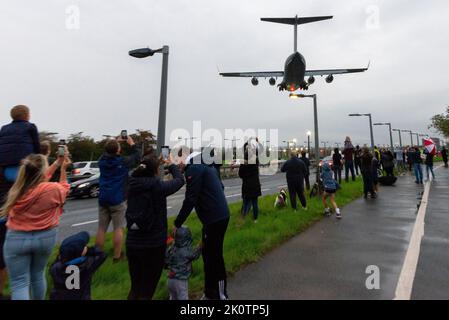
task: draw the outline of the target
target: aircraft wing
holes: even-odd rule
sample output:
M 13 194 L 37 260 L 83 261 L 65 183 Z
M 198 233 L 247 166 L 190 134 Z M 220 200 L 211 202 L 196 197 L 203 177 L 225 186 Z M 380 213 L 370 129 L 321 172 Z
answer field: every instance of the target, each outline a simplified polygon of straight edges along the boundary
M 223 73 L 219 73 L 221 76 L 226 77 L 254 77 L 258 78 L 259 77 L 263 78 L 272 77 L 281 77 L 285 74 L 284 73 L 283 71 L 269 71 L 265 72 L 235 72 Z
M 305 76 L 315 76 L 334 75 L 338 74 L 357 73 L 367 71 L 369 67 L 369 63 L 368 66 L 365 68 L 342 69 L 333 69 L 313 70 L 306 70 L 305 72 Z

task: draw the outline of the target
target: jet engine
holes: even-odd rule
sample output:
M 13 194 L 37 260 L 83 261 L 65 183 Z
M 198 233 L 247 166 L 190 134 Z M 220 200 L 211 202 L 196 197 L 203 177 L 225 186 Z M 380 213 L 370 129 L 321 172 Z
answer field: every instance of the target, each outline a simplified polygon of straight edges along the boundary
M 313 84 L 315 82 L 315 78 L 312 76 L 310 76 L 307 81 L 309 85 Z
M 271 77 L 269 80 L 269 84 L 272 86 L 273 86 L 277 83 L 276 82 L 275 78 Z
M 251 80 L 251 82 L 253 86 L 257 86 L 259 82 L 257 78 L 253 77 Z
M 333 75 L 328 75 L 325 80 L 327 83 L 332 83 L 332 82 L 334 79 Z

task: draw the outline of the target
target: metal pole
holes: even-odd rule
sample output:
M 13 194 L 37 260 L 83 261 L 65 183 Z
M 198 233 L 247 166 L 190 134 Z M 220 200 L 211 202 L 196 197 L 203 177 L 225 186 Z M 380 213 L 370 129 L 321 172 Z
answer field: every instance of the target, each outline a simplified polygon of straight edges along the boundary
M 313 95 L 314 109 L 314 130 L 315 138 L 314 136 L 315 141 L 316 169 L 316 183 L 320 182 L 319 181 L 319 168 L 320 154 L 319 149 L 320 151 L 319 145 L 318 124 L 317 101 L 317 95 L 315 94 Z M 318 197 L 320 196 L 318 191 L 317 193 Z
M 401 131 L 402 130 L 398 129 L 399 137 L 399 141 L 400 147 L 402 150 L 403 145 L 402 147 Z
M 413 146 L 413 135 L 411 131 L 410 132 L 411 146 L 412 148 Z
M 372 150 L 374 150 L 374 143 L 373 130 L 372 121 L 371 114 L 368 114 L 369 118 L 370 130 L 371 146 Z
M 388 124 L 389 128 L 390 138 L 391 151 L 393 152 L 394 148 L 393 141 L 392 132 L 391 123 Z
M 162 67 L 161 84 L 160 99 L 160 103 L 158 124 L 157 147 L 157 153 L 160 154 L 161 152 L 161 148 L 165 143 L 166 112 L 167 93 L 168 71 L 168 64 L 169 50 L 169 46 L 163 46 L 162 51 L 163 56 Z
M 310 159 L 310 152 L 311 154 L 310 145 L 310 135 L 308 135 L 308 156 Z

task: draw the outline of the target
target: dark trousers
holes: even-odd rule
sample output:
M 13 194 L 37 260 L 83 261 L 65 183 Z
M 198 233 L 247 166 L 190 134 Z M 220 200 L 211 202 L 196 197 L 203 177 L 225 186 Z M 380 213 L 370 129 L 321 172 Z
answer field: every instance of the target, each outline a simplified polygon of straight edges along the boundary
M 254 220 L 257 220 L 258 216 L 258 197 L 253 197 L 255 198 L 244 198 L 243 201 L 243 215 L 246 216 L 251 208 L 252 205 L 253 210 L 253 214 Z
M 371 172 L 369 171 L 363 171 L 362 173 L 364 188 L 364 196 L 366 197 L 368 193 L 372 194 L 374 193 L 373 184 L 373 177 Z
M 354 165 L 353 161 L 349 160 L 350 161 L 345 161 L 345 181 L 348 182 L 349 180 L 349 171 L 351 172 L 352 180 L 355 181 L 354 166 Z
M 304 178 L 305 178 L 306 190 L 310 190 L 310 178 L 309 180 L 310 175 L 308 174 L 306 174 Z
M 216 300 L 224 300 L 228 299 L 226 287 L 227 285 L 227 279 L 224 259 L 223 256 L 223 247 L 224 237 L 228 226 L 229 218 L 217 222 L 203 227 L 202 234 L 203 249 L 202 253 L 204 266 L 204 276 L 205 280 L 204 291 L 205 298 Z
M 291 204 L 291 205 L 293 209 L 297 208 L 296 196 L 298 196 L 301 203 L 302 207 L 306 208 L 306 199 L 304 193 L 304 188 L 303 181 L 297 181 L 291 182 L 287 181 L 290 198 Z
M 340 166 L 336 167 L 333 168 L 334 175 L 334 179 L 340 183 L 341 185 L 341 182 L 342 170 Z
M 386 173 L 387 177 L 388 176 L 394 177 L 394 167 L 384 167 L 384 169 Z
M 355 160 L 354 162 L 354 166 L 356 174 L 357 175 L 359 175 L 359 170 L 361 175 L 361 164 L 360 160 Z
M 138 249 L 127 246 L 127 256 L 131 281 L 131 289 L 128 296 L 128 300 L 151 300 L 158 284 L 164 265 L 166 246 L 164 246 L 153 248 Z

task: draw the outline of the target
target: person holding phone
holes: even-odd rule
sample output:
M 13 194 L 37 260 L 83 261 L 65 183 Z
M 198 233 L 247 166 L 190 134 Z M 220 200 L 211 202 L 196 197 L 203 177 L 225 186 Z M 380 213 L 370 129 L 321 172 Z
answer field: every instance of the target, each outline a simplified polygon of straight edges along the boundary
M 112 222 L 114 231 L 113 242 L 114 249 L 113 262 L 118 262 L 124 258 L 122 251 L 123 233 L 125 225 L 126 200 L 127 196 L 126 188 L 130 169 L 134 168 L 139 163 L 140 155 L 140 150 L 128 134 L 126 141 L 131 147 L 131 154 L 128 156 L 121 156 L 121 147 L 119 142 L 124 141 L 121 137 L 118 140 L 114 139 L 108 140 L 105 145 L 105 152 L 101 157 L 98 162 L 100 170 L 99 186 L 100 190 L 99 195 L 99 218 L 98 229 L 96 237 L 96 244 L 102 251 L 104 247 L 105 235 L 111 222 Z

